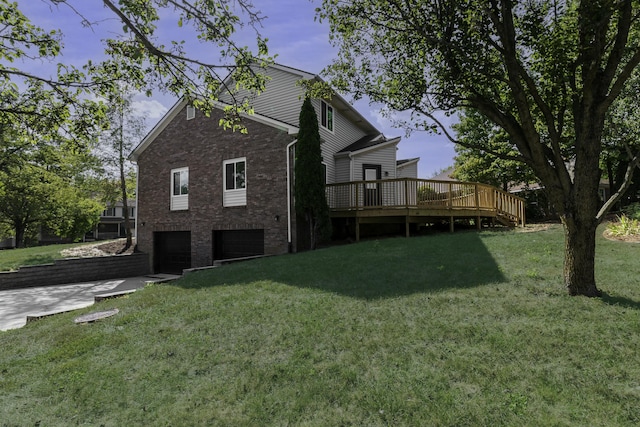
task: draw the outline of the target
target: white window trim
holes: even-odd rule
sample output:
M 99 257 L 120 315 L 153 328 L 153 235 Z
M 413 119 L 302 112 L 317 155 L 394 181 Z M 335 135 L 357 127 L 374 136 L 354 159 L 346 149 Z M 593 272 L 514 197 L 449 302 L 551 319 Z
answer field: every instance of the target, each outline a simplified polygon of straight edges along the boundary
M 174 177 L 176 173 L 187 172 L 187 177 L 189 174 L 189 167 L 182 167 L 182 168 L 171 169 L 170 180 L 170 210 L 174 211 L 179 210 L 188 210 L 188 202 L 189 192 L 187 189 L 187 194 L 183 194 L 175 195 L 174 192 Z M 189 183 L 187 180 L 187 188 L 189 187 Z
M 222 169 L 223 177 L 223 207 L 246 206 L 247 174 L 247 162 L 246 157 L 241 157 L 232 159 L 224 160 Z M 244 188 L 227 189 L 227 177 L 226 168 L 228 164 L 234 164 L 240 162 L 244 162 L 244 171 L 245 177 Z
M 324 129 L 332 134 L 334 134 L 336 125 L 336 117 L 335 110 L 333 106 L 327 102 L 323 100 L 320 100 L 320 110 L 321 108 L 320 117 L 320 127 Z M 330 107 L 332 113 L 332 115 L 331 113 L 332 119 L 332 129 L 330 129 L 326 126 L 322 124 L 322 117 L 324 111 L 325 111 L 325 107 L 327 112 L 326 116 L 327 118 L 327 124 L 328 122 L 328 111 Z
M 328 165 L 326 162 L 322 161 L 321 163 L 324 167 L 325 177 L 325 184 L 329 184 L 329 172 Z

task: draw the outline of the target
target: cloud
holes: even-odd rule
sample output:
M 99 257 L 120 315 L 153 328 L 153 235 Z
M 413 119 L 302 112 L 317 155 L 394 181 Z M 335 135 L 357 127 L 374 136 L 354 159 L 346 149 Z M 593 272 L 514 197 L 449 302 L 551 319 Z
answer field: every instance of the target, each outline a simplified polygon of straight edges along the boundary
M 137 115 L 153 120 L 157 120 L 164 116 L 168 110 L 163 104 L 156 100 L 141 100 L 132 102 L 132 106 L 136 114 Z

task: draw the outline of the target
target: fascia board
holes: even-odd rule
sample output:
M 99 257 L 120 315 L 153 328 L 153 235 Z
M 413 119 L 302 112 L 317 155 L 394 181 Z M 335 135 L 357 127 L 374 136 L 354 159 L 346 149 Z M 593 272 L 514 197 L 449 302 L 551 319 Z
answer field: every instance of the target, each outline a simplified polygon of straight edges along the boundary
M 391 139 L 383 143 L 361 149 L 350 153 L 351 156 L 356 156 L 364 154 L 368 152 L 377 150 L 386 147 L 390 145 L 396 145 L 400 142 L 401 138 L 402 137 L 398 137 Z

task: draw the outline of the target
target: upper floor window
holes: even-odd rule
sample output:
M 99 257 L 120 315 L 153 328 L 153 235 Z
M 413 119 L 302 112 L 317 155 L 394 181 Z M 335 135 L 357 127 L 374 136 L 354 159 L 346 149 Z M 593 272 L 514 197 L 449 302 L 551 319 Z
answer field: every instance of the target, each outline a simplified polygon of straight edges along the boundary
M 188 196 L 189 174 L 189 170 L 186 166 L 185 168 L 173 169 L 171 172 L 171 186 L 172 190 L 171 197 L 171 210 L 184 210 L 188 209 Z
M 231 206 L 246 206 L 246 158 L 237 158 L 224 161 L 223 163 L 224 185 L 223 205 L 226 207 Z
M 333 112 L 333 107 L 328 104 L 324 101 L 321 100 L 321 126 L 330 131 L 333 132 L 334 128 L 334 124 L 333 121 L 334 117 Z
M 102 216 L 105 217 L 115 217 L 116 215 L 116 211 L 114 207 L 111 207 L 104 210 Z

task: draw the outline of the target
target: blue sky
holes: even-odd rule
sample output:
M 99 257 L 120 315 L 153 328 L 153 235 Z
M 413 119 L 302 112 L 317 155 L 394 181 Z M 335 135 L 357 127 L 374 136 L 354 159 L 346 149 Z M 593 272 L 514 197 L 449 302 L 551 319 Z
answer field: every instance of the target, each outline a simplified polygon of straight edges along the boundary
M 313 73 L 320 73 L 336 56 L 337 50 L 329 43 L 329 29 L 327 24 L 314 21 L 315 8 L 320 6 L 320 0 L 253 0 L 254 5 L 265 17 L 259 32 L 270 40 L 268 44 L 271 55 L 277 55 L 276 62 Z M 46 29 L 61 29 L 64 35 L 63 62 L 81 66 L 89 59 L 99 59 L 103 50 L 100 40 L 121 31 L 121 25 L 114 20 L 99 0 L 67 0 L 78 12 L 95 23 L 91 28 L 83 26 L 80 16 L 65 6 L 54 7 L 46 0 L 18 0 L 21 10 L 38 25 Z M 420 178 L 429 178 L 442 169 L 452 165 L 454 153 L 453 145 L 443 136 L 419 131 L 406 138 L 402 129 L 392 127 L 391 122 L 379 113 L 381 106 L 370 105 L 365 101 L 359 101 L 353 105 L 375 126 L 388 137 L 403 136 L 398 148 L 398 159 L 420 157 L 419 174 Z M 147 126 L 152 127 L 174 102 L 174 98 L 161 94 L 156 94 L 150 98 L 141 95 L 136 98 L 137 108 L 147 119 Z M 251 46 L 252 34 L 246 30 L 239 34 L 240 41 Z M 194 45 L 198 55 L 206 56 L 209 49 L 218 49 L 200 44 Z M 167 16 L 167 34 L 178 29 L 173 26 L 174 18 Z M 40 71 L 48 64 L 36 64 Z M 351 100 L 350 94 L 343 94 L 347 100 Z

